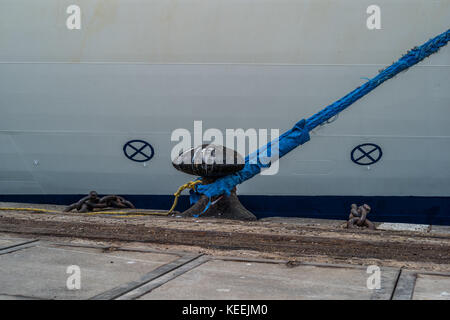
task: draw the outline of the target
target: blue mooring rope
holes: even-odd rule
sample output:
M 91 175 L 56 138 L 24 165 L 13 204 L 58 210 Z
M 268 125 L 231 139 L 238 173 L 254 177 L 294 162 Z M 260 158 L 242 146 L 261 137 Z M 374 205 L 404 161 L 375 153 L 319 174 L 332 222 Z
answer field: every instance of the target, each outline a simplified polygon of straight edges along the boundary
M 414 48 L 409 51 L 395 63 L 381 71 L 379 74 L 343 97 L 307 119 L 303 119 L 296 124 L 293 128 L 282 134 L 279 138 L 272 141 L 255 152 L 246 157 L 244 169 L 234 174 L 218 179 L 214 183 L 206 185 L 197 185 L 196 192 L 191 194 L 191 202 L 196 202 L 200 194 L 204 194 L 210 198 L 216 196 L 223 194 L 229 195 L 232 189 L 237 185 L 247 180 L 260 173 L 261 169 L 268 166 L 261 164 L 258 160 L 260 155 L 271 150 L 271 146 L 278 142 L 278 157 L 280 158 L 290 151 L 310 140 L 309 132 L 336 115 L 373 90 L 382 83 L 414 65 L 438 51 L 450 41 L 450 29 L 445 32 L 431 39 L 422 45 Z

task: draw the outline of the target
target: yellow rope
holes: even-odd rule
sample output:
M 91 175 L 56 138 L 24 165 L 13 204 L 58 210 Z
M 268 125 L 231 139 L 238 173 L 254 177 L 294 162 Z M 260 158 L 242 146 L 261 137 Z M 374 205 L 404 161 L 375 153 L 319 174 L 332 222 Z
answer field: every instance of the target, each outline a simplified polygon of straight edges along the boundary
M 0 207 L 0 211 L 29 211 L 33 212 L 50 213 L 62 213 L 59 211 L 52 210 L 33 208 L 20 208 L 4 207 Z
M 178 199 L 182 191 L 186 189 L 194 189 L 197 184 L 201 183 L 201 180 L 197 180 L 195 181 L 191 181 L 179 187 L 176 193 L 174 193 L 175 198 L 172 206 L 169 211 L 153 211 L 149 212 L 137 211 L 97 211 L 85 213 L 88 215 L 97 215 L 101 214 L 106 215 L 117 215 L 117 217 L 138 217 L 152 215 L 158 215 L 167 216 L 171 214 L 174 210 L 178 202 Z M 40 213 L 62 213 L 61 211 L 33 208 L 22 208 L 4 207 L 0 207 L 0 211 L 26 211 Z
M 96 211 L 92 212 L 87 212 L 86 215 L 96 215 L 100 214 L 113 215 L 126 215 L 124 216 L 137 215 L 141 216 L 150 215 L 168 215 L 167 211 L 150 211 L 152 212 L 147 211 L 143 212 L 127 211 Z
M 203 181 L 199 180 L 195 180 L 197 181 L 191 181 L 179 187 L 179 188 L 176 193 L 174 193 L 175 198 L 172 206 L 168 213 L 168 214 L 172 213 L 176 206 L 178 201 L 178 199 L 182 191 L 189 188 L 190 189 L 195 189 L 195 187 L 196 185 L 201 183 Z

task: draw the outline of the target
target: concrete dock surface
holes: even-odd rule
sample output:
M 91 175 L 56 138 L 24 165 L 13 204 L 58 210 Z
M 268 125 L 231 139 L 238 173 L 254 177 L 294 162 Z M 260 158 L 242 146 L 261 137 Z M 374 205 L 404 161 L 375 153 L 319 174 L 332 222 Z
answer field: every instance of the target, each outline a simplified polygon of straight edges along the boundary
M 450 300 L 450 273 L 387 267 L 377 267 L 380 277 L 380 287 L 372 286 L 370 280 L 375 274 L 370 266 L 298 262 L 294 264 L 282 260 L 278 260 L 216 256 L 198 253 L 164 250 L 148 245 L 126 244 L 121 247 L 90 241 L 28 238 L 2 233 L 0 237 L 0 299 L 149 299 L 195 299 L 203 300 L 216 299 L 349 299 L 404 300 L 441 299 Z M 73 279 L 79 275 L 78 285 Z
M 70 214 L 51 215 L 18 211 L 0 212 L 0 299 L 85 299 L 126 300 L 130 299 L 151 300 L 192 299 L 196 300 L 261 299 L 287 300 L 291 299 L 450 300 L 450 226 L 437 226 L 377 224 L 377 231 L 341 229 L 342 221 L 293 218 L 271 218 L 249 223 L 208 219 L 175 219 L 167 217 L 130 217 L 124 218 Z

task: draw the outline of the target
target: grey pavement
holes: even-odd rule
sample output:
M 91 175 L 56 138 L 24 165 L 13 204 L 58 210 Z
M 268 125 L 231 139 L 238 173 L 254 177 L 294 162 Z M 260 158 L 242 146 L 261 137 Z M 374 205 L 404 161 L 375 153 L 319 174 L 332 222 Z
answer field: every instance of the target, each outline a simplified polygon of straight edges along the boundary
M 0 234 L 0 299 L 202 299 L 341 299 L 450 299 L 450 274 L 441 274 L 382 267 L 377 271 L 368 272 L 367 266 L 304 263 L 288 264 L 284 261 L 211 256 L 180 252 L 162 251 L 138 248 L 125 248 L 95 245 L 86 242 L 82 244 L 62 243 L 36 239 L 23 239 Z M 379 273 L 379 287 L 376 286 L 376 277 Z

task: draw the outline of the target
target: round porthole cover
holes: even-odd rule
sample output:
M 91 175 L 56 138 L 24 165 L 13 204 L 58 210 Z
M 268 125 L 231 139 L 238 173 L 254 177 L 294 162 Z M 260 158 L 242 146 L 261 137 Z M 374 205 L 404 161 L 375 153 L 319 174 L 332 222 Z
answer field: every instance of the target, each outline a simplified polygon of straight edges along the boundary
M 137 162 L 144 162 L 148 161 L 152 159 L 154 155 L 154 150 L 152 146 L 147 142 L 143 140 L 131 140 L 125 143 L 123 147 L 123 151 L 126 157 L 131 160 Z
M 375 144 L 371 143 L 364 143 L 366 144 L 361 144 L 357 146 L 352 150 L 351 155 L 351 160 L 355 163 L 359 165 L 371 165 L 379 161 L 383 155 L 381 147 Z

